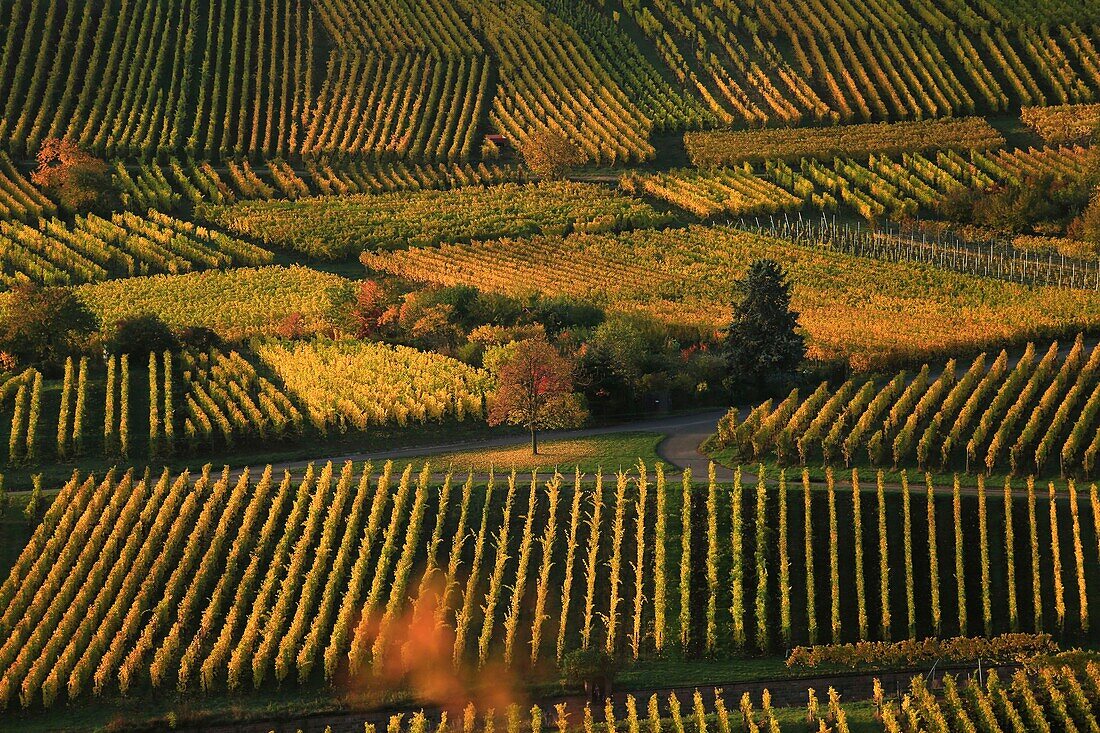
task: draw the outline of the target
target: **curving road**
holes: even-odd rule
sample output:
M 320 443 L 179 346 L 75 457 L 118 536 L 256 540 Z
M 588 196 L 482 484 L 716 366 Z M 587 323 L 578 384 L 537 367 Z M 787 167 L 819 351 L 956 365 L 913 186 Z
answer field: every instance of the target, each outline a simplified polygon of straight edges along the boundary
M 707 436 L 714 432 L 717 422 L 726 413 L 726 409 L 695 412 L 669 417 L 648 419 L 584 429 L 541 432 L 540 441 L 570 440 L 611 434 L 645 432 L 662 434 L 667 437 L 657 447 L 657 454 L 678 472 L 689 467 L 695 476 L 707 476 L 709 460 L 699 452 L 698 447 Z M 358 453 L 335 456 L 323 456 L 310 460 L 299 460 L 271 465 L 275 471 L 301 469 L 312 463 L 330 460 L 334 463 L 372 461 L 419 457 L 428 457 L 460 451 L 471 451 L 525 445 L 529 439 L 523 435 L 513 435 L 476 441 L 461 442 L 366 453 Z M 732 472 L 722 468 L 718 475 L 720 479 L 732 479 Z
M 703 440 L 714 432 L 717 422 L 726 413 L 725 409 L 712 409 L 667 417 L 646 419 L 582 429 L 539 432 L 540 441 L 566 440 L 621 433 L 654 433 L 666 436 L 657 447 L 657 454 L 673 468 L 670 474 L 678 474 L 685 468 L 690 468 L 695 477 L 706 477 L 710 461 L 697 450 Z M 459 441 L 436 445 L 393 449 L 385 451 L 350 453 L 337 455 L 325 454 L 310 458 L 270 464 L 276 473 L 286 470 L 293 472 L 304 470 L 309 464 L 320 464 L 330 461 L 337 465 L 350 461 L 358 463 L 370 460 L 376 463 L 389 459 L 428 457 L 461 451 L 472 451 L 525 445 L 529 439 L 526 435 L 509 435 L 473 441 Z M 721 481 L 732 480 L 732 471 L 718 466 L 715 473 Z M 245 466 L 237 466 L 230 474 L 234 477 L 238 476 Z M 11 495 L 26 494 L 30 491 L 12 491 Z
M 582 429 L 541 432 L 541 441 L 567 440 L 620 433 L 654 433 L 664 435 L 655 452 L 672 468 L 666 473 L 672 476 L 678 475 L 685 469 L 690 469 L 696 481 L 705 481 L 711 466 L 709 458 L 699 451 L 700 444 L 714 432 L 719 419 L 726 413 L 727 409 L 711 409 L 667 417 L 646 419 Z M 461 441 L 435 445 L 393 449 L 386 451 L 320 455 L 312 458 L 271 464 L 274 471 L 302 471 L 310 464 L 372 461 L 376 463 L 389 459 L 428 457 L 461 451 L 472 451 L 525 445 L 529 438 L 524 435 L 510 435 L 473 441 Z M 837 468 L 835 485 L 838 490 L 851 489 L 850 472 L 843 468 Z M 913 494 L 923 494 L 926 490 L 921 472 L 914 471 L 910 473 Z M 733 481 L 733 470 L 715 464 L 715 477 L 722 483 Z M 934 487 L 935 494 L 951 494 L 953 490 L 950 480 L 941 476 Z M 989 497 L 1002 497 L 1003 485 L 995 481 L 987 486 Z M 862 469 L 864 488 L 874 490 L 873 471 Z M 747 466 L 742 471 L 742 479 L 747 483 L 756 483 L 756 473 Z M 1019 496 L 1027 495 L 1023 479 L 1014 480 L 1013 494 Z M 887 492 L 900 492 L 903 487 L 892 480 L 883 484 Z M 973 486 L 962 486 L 960 494 L 977 495 L 977 489 Z M 796 467 L 788 470 L 789 481 L 800 481 Z M 1045 495 L 1045 481 L 1040 481 L 1038 494 Z M 768 486 L 778 485 L 774 476 L 767 479 Z M 824 487 L 824 483 L 814 479 L 814 488 Z M 1058 500 L 1068 500 L 1065 492 L 1059 492 Z M 232 470 L 232 476 L 238 476 L 243 468 Z M 441 481 L 444 475 L 440 473 L 433 478 Z M 14 491 L 13 495 L 30 493 L 26 491 Z

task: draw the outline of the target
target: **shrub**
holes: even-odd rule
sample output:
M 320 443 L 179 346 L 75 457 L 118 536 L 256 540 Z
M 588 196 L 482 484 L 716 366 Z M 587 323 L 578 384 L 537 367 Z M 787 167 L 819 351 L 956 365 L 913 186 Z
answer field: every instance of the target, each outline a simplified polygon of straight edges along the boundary
M 602 649 L 593 646 L 587 649 L 578 649 L 568 653 L 563 658 L 560 670 L 563 683 L 570 687 L 583 687 L 586 683 L 599 682 L 609 683 L 614 680 L 618 670 L 615 658 Z
M 144 314 L 119 321 L 109 336 L 107 347 L 112 353 L 144 356 L 150 353 L 157 353 L 178 348 L 179 344 L 178 340 L 169 327 L 158 316 L 151 314 Z

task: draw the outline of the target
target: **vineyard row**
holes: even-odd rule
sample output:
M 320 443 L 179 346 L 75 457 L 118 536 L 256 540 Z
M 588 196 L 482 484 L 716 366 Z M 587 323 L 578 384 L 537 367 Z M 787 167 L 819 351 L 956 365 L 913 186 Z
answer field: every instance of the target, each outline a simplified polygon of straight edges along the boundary
M 806 475 L 802 490 L 758 476 L 753 489 L 736 477 L 732 485 L 671 483 L 642 467 L 610 479 L 515 476 L 434 482 L 427 466 L 419 473 L 327 464 L 300 475 L 203 470 L 197 477 L 110 472 L 101 480 L 74 475 L 54 500 L 0 590 L 0 703 L 29 705 L 152 688 L 231 690 L 322 678 L 330 682 L 380 671 L 411 625 L 438 635 L 433 665 L 482 667 L 492 661 L 521 673 L 552 669 L 572 649 L 600 649 L 631 660 L 677 647 L 696 654 L 752 648 L 768 651 L 794 644 L 1047 630 L 1069 640 L 1087 637 L 1100 577 L 1096 576 L 1100 495 L 1094 485 L 1082 499 L 1076 485 L 1050 486 L 1041 504 L 1031 481 L 1023 498 L 1006 482 L 1003 503 L 978 486 L 977 497 L 920 490 L 886 491 L 881 472 L 876 492 L 862 492 L 857 472 L 849 489 L 812 487 Z M 977 523 L 980 541 L 963 538 Z

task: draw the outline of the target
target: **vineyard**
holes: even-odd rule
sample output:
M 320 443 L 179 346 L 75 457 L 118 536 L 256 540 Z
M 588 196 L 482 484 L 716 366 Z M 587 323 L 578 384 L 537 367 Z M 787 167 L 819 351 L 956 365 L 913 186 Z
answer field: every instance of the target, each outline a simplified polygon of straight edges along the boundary
M 1064 144 L 1087 142 L 1100 119 L 1100 105 L 1092 104 L 1088 105 L 1066 105 L 1050 107 L 1031 107 L 1021 110 L 1021 117 L 1024 123 L 1049 143 Z
M 837 157 L 821 160 L 802 156 L 795 167 L 778 158 L 766 159 L 760 169 L 747 162 L 738 167 L 710 169 L 679 169 L 659 174 L 624 174 L 622 184 L 627 190 L 642 191 L 701 217 L 758 215 L 802 210 L 829 212 L 845 208 L 872 222 L 886 217 L 903 218 L 931 212 L 949 195 L 964 190 L 985 190 L 1007 185 L 1018 185 L 1046 174 L 1060 181 L 1081 181 L 1091 175 L 1096 158 L 1092 147 L 1062 146 L 1054 147 L 988 151 L 971 150 L 966 156 L 955 151 L 929 153 L 909 152 L 893 156 L 877 153 L 864 157 Z
M 1006 482 L 1003 496 L 961 496 L 957 483 L 892 490 L 861 488 L 857 472 L 848 487 L 798 485 L 737 476 L 732 486 L 670 482 L 644 469 L 611 477 L 512 476 L 434 480 L 427 466 L 420 474 L 329 463 L 298 476 L 209 470 L 193 476 L 112 471 L 103 478 L 72 476 L 48 511 L 0 590 L 5 641 L 0 650 L 0 702 L 23 707 L 167 687 L 185 690 L 234 690 L 367 674 L 383 665 L 390 645 L 404 637 L 411 614 L 420 615 L 447 640 L 434 664 L 482 666 L 490 661 L 531 674 L 575 648 L 598 648 L 629 660 L 695 644 L 711 652 L 830 641 L 917 639 L 927 635 L 1046 631 L 1071 640 L 1087 637 L 1095 594 L 1097 490 L 1051 484 L 1048 490 Z M 963 542 L 961 532 L 977 521 L 983 529 L 982 543 Z M 1008 586 L 992 583 L 1008 569 Z M 937 570 L 954 561 L 955 573 Z M 699 585 L 696 573 L 715 579 Z
M 1011 106 L 1093 102 L 1097 81 L 1096 49 L 1090 33 L 1095 19 L 1078 6 L 1038 23 L 1043 14 L 1030 8 L 984 5 L 976 9 L 958 2 L 940 8 L 924 2 L 908 6 L 895 2 L 868 4 L 817 3 L 805 6 L 772 0 L 747 8 L 740 4 L 700 6 L 676 0 L 654 0 L 640 3 L 617 3 L 634 21 L 681 83 L 694 89 L 719 115 L 753 124 L 796 124 L 812 121 L 863 121 L 872 119 L 958 116 L 979 110 L 1005 110 Z
M 277 266 L 204 271 L 179 275 L 157 275 L 83 285 L 76 288 L 77 297 L 96 315 L 102 324 L 114 324 L 122 320 L 148 314 L 154 314 L 173 328 L 199 326 L 212 329 L 227 338 L 273 333 L 280 323 L 292 315 L 299 319 L 299 329 L 306 332 L 321 330 L 325 326 L 333 291 L 347 282 L 340 277 L 296 265 L 291 267 Z
M 460 17 L 470 12 L 464 1 L 436 0 L 419 13 L 405 7 L 377 8 L 365 2 L 275 2 L 263 12 L 248 2 L 229 0 L 209 5 L 177 0 L 167 5 L 111 1 L 102 15 L 56 2 L 20 2 L 10 4 L 1 19 L 7 27 L 0 64 L 0 89 L 8 98 L 0 138 L 16 155 L 35 150 L 44 138 L 67 136 L 92 149 L 114 155 L 174 152 L 216 157 L 353 155 L 416 160 L 468 160 L 477 149 L 488 117 L 499 130 L 522 137 L 533 123 L 565 127 L 596 161 L 640 159 L 653 154 L 645 139 L 653 123 L 634 106 L 571 28 L 533 2 L 496 14 L 481 10 L 472 26 Z M 531 64 L 561 72 L 561 77 L 536 82 L 528 73 Z M 476 39 L 474 29 L 490 43 L 486 50 Z M 570 121 L 578 114 L 590 116 L 582 125 Z
M 324 197 L 298 202 L 261 202 L 209 209 L 208 217 L 231 231 L 322 258 L 337 259 L 367 248 L 376 249 L 431 245 L 445 242 L 552 233 L 616 231 L 620 229 L 660 225 L 665 218 L 642 201 L 590 184 L 564 183 L 543 183 L 527 185 L 506 184 L 485 189 L 470 188 L 444 193 L 426 191 L 399 195 Z
M 770 257 L 785 264 L 793 283 L 794 306 L 809 337 L 811 355 L 826 359 L 843 359 L 860 368 L 922 358 L 921 354 L 1048 334 L 1072 336 L 1096 323 L 1095 291 L 1032 287 L 954 272 L 928 264 L 882 261 L 723 227 L 692 227 L 685 229 L 641 230 L 615 235 L 577 235 L 442 246 L 387 253 L 364 253 L 362 260 L 369 269 L 419 281 L 443 284 L 472 283 L 487 290 L 517 294 L 531 290 L 599 298 L 609 306 L 628 312 L 641 311 L 675 322 L 692 322 L 709 329 L 722 322 L 732 277 L 752 260 Z M 871 298 L 865 284 L 874 282 L 876 290 Z
M 959 120 L 934 120 L 908 123 L 851 125 L 829 128 L 782 129 L 734 132 L 701 132 L 684 135 L 687 152 L 693 164 L 702 168 L 769 160 L 795 160 L 803 158 L 828 158 L 842 156 L 890 155 L 951 150 L 973 151 L 999 147 L 1004 144 L 1004 137 L 981 118 L 966 118 Z
M 852 730 L 883 731 L 965 729 L 1022 733 L 1027 730 L 1082 730 L 1096 723 L 1099 671 L 1092 662 L 1081 672 L 1068 665 L 1051 664 L 1029 672 L 990 671 L 987 679 L 965 679 L 949 674 L 934 679 L 944 690 L 939 697 L 928 680 L 916 676 L 892 695 L 878 677 L 872 681 L 873 701 L 853 704 L 832 686 L 822 690 L 808 687 L 795 696 L 765 689 L 757 696 L 746 691 L 738 698 L 719 689 L 651 694 L 648 698 L 627 694 L 624 699 L 572 709 L 564 702 L 551 708 L 535 705 L 528 710 L 513 702 L 502 709 L 479 707 L 473 703 L 441 712 L 437 720 L 422 711 L 395 714 L 378 722 L 363 722 L 365 732 L 373 733 L 384 728 L 391 733 L 440 733 L 457 728 L 465 733 L 488 729 L 517 733 L 538 733 L 549 729 L 563 733 L 609 726 L 629 732 L 669 730 L 679 733 L 744 730 L 780 731 L 794 727 L 847 733 Z
M 0 447 L 0 592 L 0 730 L 241 728 L 414 733 L 849 733 L 1100 733 L 1100 400 L 1100 0 L 0 0 Z
M 148 162 L 132 164 L 115 163 L 114 177 L 122 190 L 122 202 L 126 207 L 140 211 L 151 208 L 168 213 L 183 207 L 205 204 L 226 205 L 239 201 L 277 199 L 297 199 L 317 195 L 335 195 L 430 189 L 445 189 L 525 181 L 530 175 L 517 165 L 454 163 L 421 164 L 398 162 L 352 161 L 339 163 L 310 161 L 304 169 L 296 170 L 284 160 L 271 160 L 262 165 L 243 160 L 227 162 L 223 173 L 209 163 L 169 158 L 167 164 Z
M 1061 474 L 1094 475 L 1100 443 L 1100 394 L 1096 371 L 1100 364 L 1100 349 L 1087 347 L 1080 336 L 1063 354 L 1057 342 L 1042 350 L 1031 344 L 1010 364 L 1009 352 L 979 355 L 967 366 L 952 359 L 933 373 L 926 364 L 914 375 L 900 373 L 880 387 L 872 380 L 852 379 L 831 389 L 826 382 L 803 399 L 797 389 L 777 404 L 763 404 L 740 423 L 732 410 L 719 428 L 719 443 L 736 449 L 748 460 L 774 453 L 779 462 L 807 464 L 813 462 L 904 466 L 941 470 L 959 466 L 971 471 L 1035 475 L 1056 464 Z
M 796 219 L 770 217 L 765 223 L 758 217 L 751 222 L 741 220 L 739 228 L 764 236 L 789 240 L 804 246 L 820 248 L 856 256 L 895 262 L 922 263 L 941 269 L 1024 284 L 1034 287 L 1044 286 L 1096 291 L 1100 286 L 1100 269 L 1097 265 L 1097 252 L 1089 243 L 1073 239 L 1043 236 L 1020 235 L 983 242 L 968 242 L 955 237 L 916 231 L 903 227 L 866 227 L 830 221 L 823 213 L 821 219 L 803 218 L 800 213 Z
M 270 252 L 217 232 L 150 211 L 147 219 L 128 213 L 116 214 L 109 220 L 93 215 L 78 218 L 71 228 L 59 220 L 45 221 L 40 229 L 21 224 L 0 224 L 0 287 L 7 288 L 21 281 L 31 281 L 45 285 L 65 285 L 152 274 L 179 274 L 201 269 L 271 264 L 273 258 Z
M 291 343 L 271 340 L 256 342 L 257 352 L 218 349 L 152 353 L 146 361 L 114 356 L 101 366 L 86 357 L 66 360 L 61 380 L 49 380 L 32 367 L 0 380 L 0 422 L 7 427 L 9 468 L 100 456 L 108 460 L 165 458 L 213 450 L 227 451 L 239 446 L 300 440 L 388 426 L 407 427 L 465 420 L 484 421 L 486 396 L 493 383 L 488 373 L 439 354 L 358 341 L 302 341 Z
M 34 153 L 46 138 L 66 137 L 107 156 L 189 154 L 205 158 L 358 156 L 419 162 L 471 160 L 479 154 L 484 135 L 492 130 L 520 142 L 536 129 L 561 130 L 595 163 L 639 162 L 654 157 L 651 132 L 728 124 L 746 126 L 931 119 L 1038 106 L 1094 103 L 1100 86 L 1100 61 L 1095 42 L 1095 17 L 1079 5 L 1036 8 L 1015 5 L 819 3 L 804 7 L 774 0 L 699 6 L 679 0 L 595 3 L 590 0 L 523 0 L 506 7 L 464 0 L 433 0 L 420 7 L 357 0 L 273 1 L 262 8 L 239 0 L 208 4 L 179 0 L 164 4 L 107 0 L 103 13 L 51 0 L 16 0 L 0 14 L 0 94 L 5 102 L 0 141 L 16 158 Z
M 33 220 L 56 213 L 56 206 L 30 184 L 14 166 L 6 153 L 0 153 L 0 222 L 11 220 Z
M 304 156 L 372 154 L 377 157 L 394 159 L 405 158 L 421 161 L 446 160 L 467 161 L 473 156 L 478 124 L 485 108 L 490 68 L 484 59 L 412 55 L 376 57 L 357 54 L 344 54 L 321 90 L 314 116 L 308 123 L 299 151 Z M 460 106 L 451 101 L 467 100 Z
M 453 417 L 459 420 L 483 417 L 485 395 L 490 385 L 489 374 L 446 357 L 405 347 L 347 341 L 303 343 L 288 346 L 279 342 L 269 342 L 258 348 L 258 356 L 287 387 L 306 405 L 309 420 L 316 429 L 323 432 L 335 424 L 341 432 L 350 426 L 362 430 L 368 426 L 395 423 L 402 426 Z
M 767 214 L 794 209 L 802 205 L 803 200 L 746 169 L 725 169 L 704 173 L 692 168 L 679 171 L 646 176 L 629 174 L 621 179 L 622 188 L 631 192 L 641 191 L 686 210 L 699 217 L 706 218 L 721 214 L 740 215 Z

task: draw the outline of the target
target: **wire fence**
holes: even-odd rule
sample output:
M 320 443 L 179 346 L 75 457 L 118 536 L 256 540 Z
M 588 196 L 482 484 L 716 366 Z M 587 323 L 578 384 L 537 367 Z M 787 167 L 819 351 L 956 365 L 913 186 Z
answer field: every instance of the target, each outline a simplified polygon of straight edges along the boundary
M 1066 289 L 1100 290 L 1100 262 L 1075 259 L 1051 252 L 1032 252 L 1015 248 L 1008 241 L 991 241 L 987 243 L 965 242 L 949 235 L 938 234 L 933 237 L 892 225 L 868 226 L 859 223 L 837 222 L 835 218 L 810 219 L 800 215 L 796 217 L 741 219 L 736 224 L 739 228 L 765 236 L 787 240 L 799 245 L 835 251 L 856 256 L 891 262 L 918 263 L 965 274 L 993 278 L 1038 287 L 1042 286 Z

